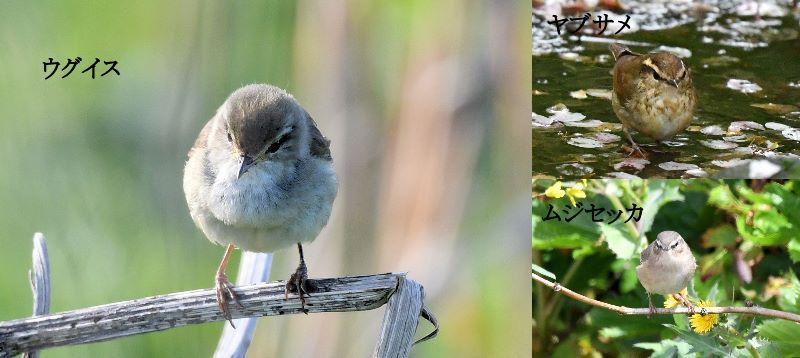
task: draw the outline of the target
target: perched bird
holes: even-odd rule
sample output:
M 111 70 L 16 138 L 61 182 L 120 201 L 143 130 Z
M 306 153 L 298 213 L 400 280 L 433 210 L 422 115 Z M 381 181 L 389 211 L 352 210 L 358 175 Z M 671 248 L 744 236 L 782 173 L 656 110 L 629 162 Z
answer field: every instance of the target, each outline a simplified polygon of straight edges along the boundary
M 640 265 L 635 269 L 639 280 L 646 290 L 651 314 L 655 311 L 651 298 L 651 294 L 655 293 L 663 295 L 673 295 L 675 299 L 693 309 L 688 300 L 679 293 L 685 288 L 692 279 L 697 266 L 695 259 L 689 247 L 680 234 L 674 231 L 665 231 L 658 234 L 656 239 L 640 254 Z
M 630 130 L 635 130 L 646 136 L 659 141 L 666 140 L 688 127 L 692 120 L 696 101 L 691 72 L 677 55 L 667 52 L 659 52 L 644 54 L 634 53 L 627 48 L 611 43 L 610 49 L 616 61 L 613 71 L 613 82 L 612 105 L 615 113 L 623 125 L 625 134 L 633 147 L 631 154 L 635 151 L 644 157 L 644 154 L 631 137 Z
M 314 240 L 328 220 L 337 191 L 337 181 L 333 166 L 328 140 L 322 135 L 311 117 L 290 94 L 274 86 L 263 84 L 253 84 L 241 88 L 232 93 L 203 128 L 190 151 L 184 174 L 183 187 L 192 219 L 210 241 L 228 246 L 214 278 L 218 304 L 224 316 L 233 325 L 227 303 L 229 298 L 239 302 L 225 273 L 229 258 L 235 246 L 251 252 L 272 252 L 297 243 L 300 257 L 299 265 L 286 284 L 286 298 L 290 292 L 299 294 L 302 309 L 306 310 L 304 294 L 315 291 L 313 281 L 307 279 L 307 268 L 303 255 L 302 243 Z

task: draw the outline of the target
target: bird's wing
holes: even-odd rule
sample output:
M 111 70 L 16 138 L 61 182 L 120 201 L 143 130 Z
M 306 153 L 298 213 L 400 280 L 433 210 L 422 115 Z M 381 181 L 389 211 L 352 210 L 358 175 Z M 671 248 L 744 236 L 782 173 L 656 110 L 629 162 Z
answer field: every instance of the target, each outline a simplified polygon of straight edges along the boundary
M 329 161 L 333 160 L 332 159 L 330 149 L 330 140 L 324 137 L 317 127 L 316 123 L 310 115 L 306 112 L 306 117 L 310 124 L 311 143 L 310 148 L 310 152 L 312 156 L 321 159 Z
M 654 246 L 651 242 L 650 246 L 649 244 L 646 249 L 642 251 L 640 258 L 640 264 L 642 264 L 648 259 L 651 254 L 653 249 L 651 248 Z
M 636 79 L 639 75 L 642 60 L 639 55 L 629 55 L 624 55 L 617 60 L 614 69 L 613 86 L 613 90 L 617 96 L 621 105 L 625 105 L 633 94 L 636 87 L 635 85 Z

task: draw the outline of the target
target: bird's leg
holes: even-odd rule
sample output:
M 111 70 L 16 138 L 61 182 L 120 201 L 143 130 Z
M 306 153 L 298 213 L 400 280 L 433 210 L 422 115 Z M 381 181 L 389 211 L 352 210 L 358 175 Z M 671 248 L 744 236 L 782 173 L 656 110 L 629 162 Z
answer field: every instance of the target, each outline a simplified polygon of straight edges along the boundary
M 690 310 L 689 315 L 695 314 L 695 308 L 687 298 L 682 295 L 684 294 L 678 293 L 674 293 L 676 294 L 672 294 L 673 298 L 680 302 Z
M 638 145 L 633 139 L 627 127 L 623 126 L 623 130 L 627 138 L 632 145 L 632 149 L 628 156 L 630 156 L 634 154 L 634 152 L 638 152 L 638 153 L 641 157 L 646 159 L 647 157 Z
M 304 259 L 302 245 L 298 242 L 299 257 L 300 255 L 300 262 L 295 272 L 291 276 L 285 286 L 285 299 L 288 299 L 288 293 L 298 293 L 301 303 L 301 310 L 307 315 L 308 311 L 305 307 L 305 295 L 310 297 L 310 293 L 314 292 L 318 289 L 313 281 L 308 279 L 308 271 Z
M 234 249 L 234 244 L 229 244 L 226 249 L 225 253 L 216 273 L 215 283 L 216 297 L 219 307 L 222 312 L 225 319 L 228 320 L 232 327 L 235 328 L 234 324 L 233 324 L 231 315 L 228 309 L 228 297 L 238 304 L 241 307 L 243 307 L 233 290 L 232 291 L 233 286 L 228 279 L 225 273 L 229 259 Z
M 649 307 L 648 319 L 650 319 L 655 312 L 655 308 L 652 302 L 651 298 L 651 294 L 648 292 L 647 292 Z

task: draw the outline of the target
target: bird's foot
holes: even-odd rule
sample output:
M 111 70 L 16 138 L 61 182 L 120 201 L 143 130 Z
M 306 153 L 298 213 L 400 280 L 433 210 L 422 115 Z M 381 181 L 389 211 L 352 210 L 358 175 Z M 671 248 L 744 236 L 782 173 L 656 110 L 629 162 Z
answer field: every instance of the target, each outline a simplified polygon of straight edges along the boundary
M 288 299 L 288 294 L 293 293 L 298 294 L 301 302 L 301 309 L 306 315 L 308 311 L 305 307 L 306 302 L 305 297 L 317 291 L 317 286 L 314 280 L 308 279 L 308 272 L 305 263 L 301 261 L 295 272 L 290 277 L 285 286 L 285 299 Z
M 677 293 L 672 295 L 674 299 L 675 299 L 689 309 L 689 311 L 688 315 L 692 315 L 696 313 L 695 306 L 684 296 L 680 293 Z
M 655 308 L 652 302 L 650 294 L 648 292 L 648 302 L 649 306 L 648 319 L 651 319 L 653 314 L 655 313 Z
M 648 159 L 648 157 L 645 153 L 633 139 L 628 128 L 623 126 L 623 130 L 626 137 L 630 143 L 631 145 L 631 149 L 629 153 L 628 152 L 628 157 L 632 156 L 634 153 L 638 153 L 639 156 L 644 159 Z M 623 148 L 628 148 L 627 146 L 623 145 Z
M 632 143 L 632 146 L 629 147 L 624 145 L 625 149 L 629 150 L 628 155 L 628 157 L 638 157 L 644 159 L 648 159 L 649 157 L 647 153 L 641 149 L 641 148 L 638 144 Z
M 236 294 L 233 290 L 233 286 L 224 273 L 218 273 L 215 280 L 216 298 L 220 309 L 225 319 L 228 320 L 232 327 L 236 328 L 232 321 L 232 317 L 228 308 L 228 300 L 231 299 L 238 305 L 243 308 L 243 307 Z

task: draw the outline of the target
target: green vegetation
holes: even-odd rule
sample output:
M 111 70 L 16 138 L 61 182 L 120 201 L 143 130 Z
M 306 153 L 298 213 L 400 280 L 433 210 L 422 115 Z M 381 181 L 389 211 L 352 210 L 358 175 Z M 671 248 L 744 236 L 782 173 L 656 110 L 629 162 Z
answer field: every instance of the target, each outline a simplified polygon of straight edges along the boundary
M 561 285 L 589 297 L 613 304 L 631 307 L 647 307 L 647 297 L 636 276 L 639 254 L 660 231 L 677 230 L 691 247 L 699 266 L 688 288 L 690 297 L 707 300 L 718 306 L 742 306 L 749 304 L 796 313 L 800 312 L 800 282 L 797 275 L 800 269 L 800 183 L 793 181 L 695 180 L 593 180 L 561 183 L 550 180 L 533 180 L 532 237 L 534 273 L 549 271 Z M 708 333 L 700 333 L 685 315 L 624 316 L 563 297 L 533 281 L 533 355 L 578 356 L 622 355 L 627 356 L 669 356 L 695 353 L 715 355 L 754 356 L 798 355 L 800 324 L 788 321 L 733 314 L 722 314 Z M 613 212 L 623 210 L 622 218 L 614 223 L 604 214 L 605 222 L 594 222 L 589 214 L 577 215 L 573 221 L 544 220 L 551 204 L 559 211 L 571 204 L 570 199 L 588 208 L 593 204 Z M 628 217 L 624 210 L 633 204 L 643 208 L 640 220 L 623 223 Z M 654 304 L 659 305 L 664 298 L 655 294 Z

